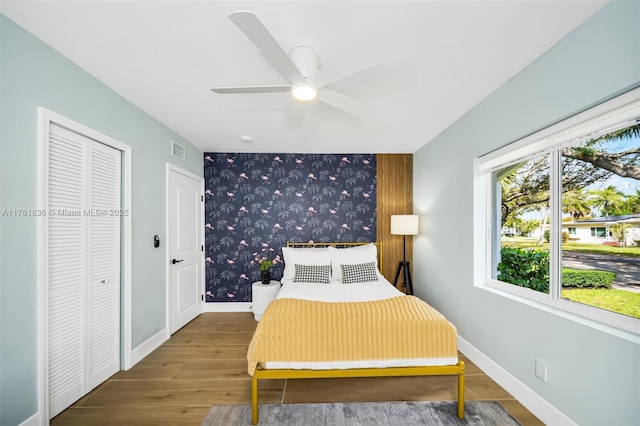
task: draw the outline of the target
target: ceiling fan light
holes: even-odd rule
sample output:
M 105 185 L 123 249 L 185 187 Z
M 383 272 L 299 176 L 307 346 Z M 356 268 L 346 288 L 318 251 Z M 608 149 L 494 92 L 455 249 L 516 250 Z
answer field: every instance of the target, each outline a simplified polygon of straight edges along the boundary
M 317 95 L 317 88 L 311 84 L 305 83 L 299 83 L 293 85 L 291 91 L 294 98 L 301 101 L 309 101 L 314 99 Z

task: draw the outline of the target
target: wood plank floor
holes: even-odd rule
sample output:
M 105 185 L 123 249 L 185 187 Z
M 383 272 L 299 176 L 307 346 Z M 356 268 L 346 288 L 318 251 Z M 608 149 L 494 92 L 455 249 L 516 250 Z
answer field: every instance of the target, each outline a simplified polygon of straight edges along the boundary
M 248 345 L 257 324 L 250 313 L 204 313 L 176 333 L 160 347 L 128 371 L 121 371 L 50 421 L 52 426 L 77 425 L 99 426 L 104 425 L 200 425 L 211 405 L 250 404 L 250 378 L 247 373 L 246 354 Z M 380 378 L 266 380 L 260 381 L 260 403 L 434 400 L 456 400 L 456 377 L 382 377 Z M 465 357 L 461 355 L 466 364 L 465 400 L 497 400 L 523 425 L 543 425 L 539 420 Z

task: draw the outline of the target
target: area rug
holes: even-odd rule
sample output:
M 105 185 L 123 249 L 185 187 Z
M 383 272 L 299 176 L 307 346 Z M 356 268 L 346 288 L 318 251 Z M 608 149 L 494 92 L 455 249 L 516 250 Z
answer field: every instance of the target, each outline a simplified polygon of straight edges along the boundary
M 375 402 L 353 403 L 316 403 L 294 404 L 265 404 L 259 406 L 259 425 L 264 426 L 383 426 L 482 425 L 517 426 L 521 425 L 499 403 L 490 401 L 465 401 L 465 419 L 457 418 L 457 402 L 425 401 L 427 402 Z M 212 406 L 201 426 L 220 426 L 251 425 L 251 407 L 247 405 L 228 406 Z

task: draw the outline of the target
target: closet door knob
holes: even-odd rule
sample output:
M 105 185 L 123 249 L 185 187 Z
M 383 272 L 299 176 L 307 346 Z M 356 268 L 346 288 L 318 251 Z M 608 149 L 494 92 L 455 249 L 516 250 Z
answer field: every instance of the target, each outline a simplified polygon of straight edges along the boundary
M 174 264 L 178 263 L 183 261 L 183 259 L 178 260 L 176 259 L 172 259 L 171 263 Z

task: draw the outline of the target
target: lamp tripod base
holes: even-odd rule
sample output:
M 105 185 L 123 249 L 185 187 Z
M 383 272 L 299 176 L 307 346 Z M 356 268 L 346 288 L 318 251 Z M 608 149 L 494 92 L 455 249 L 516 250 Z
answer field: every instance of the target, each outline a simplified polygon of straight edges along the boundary
M 395 277 L 394 282 L 394 286 L 397 286 L 398 279 L 402 271 L 403 273 L 403 286 L 406 287 L 406 294 L 413 295 L 413 290 L 411 274 L 409 264 L 409 262 L 403 261 L 399 263 L 399 265 Z

